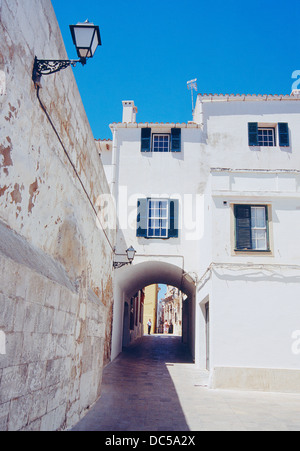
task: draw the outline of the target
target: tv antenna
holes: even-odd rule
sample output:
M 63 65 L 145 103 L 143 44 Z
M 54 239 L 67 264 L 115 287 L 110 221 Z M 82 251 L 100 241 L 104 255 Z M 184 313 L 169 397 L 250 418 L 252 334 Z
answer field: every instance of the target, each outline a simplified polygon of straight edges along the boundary
M 194 114 L 194 105 L 193 92 L 196 91 L 197 93 L 197 80 L 195 77 L 195 79 L 188 81 L 187 84 L 188 90 L 192 91 L 191 92 L 192 106 L 192 111 Z

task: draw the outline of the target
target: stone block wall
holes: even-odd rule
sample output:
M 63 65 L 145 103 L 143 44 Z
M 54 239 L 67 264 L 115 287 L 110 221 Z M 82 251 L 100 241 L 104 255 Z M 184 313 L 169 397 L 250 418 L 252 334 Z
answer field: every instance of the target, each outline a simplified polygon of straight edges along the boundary
M 103 365 L 110 359 L 113 302 L 112 273 L 112 258 L 116 231 L 106 229 L 98 219 L 97 198 L 110 192 L 101 162 L 71 68 L 44 78 L 43 88 L 37 91 L 32 81 L 32 71 L 35 54 L 40 59 L 68 58 L 52 5 L 50 0 L 0 0 L 0 256 L 0 332 L 6 343 L 0 349 L 0 431 L 31 430 L 63 430 L 72 427 L 100 395 Z M 114 215 L 114 211 L 106 207 L 105 214 Z

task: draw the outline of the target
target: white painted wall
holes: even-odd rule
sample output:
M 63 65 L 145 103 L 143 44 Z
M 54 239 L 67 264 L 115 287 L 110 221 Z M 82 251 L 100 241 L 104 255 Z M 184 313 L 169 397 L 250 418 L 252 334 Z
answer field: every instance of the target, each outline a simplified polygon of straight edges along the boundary
M 295 98 L 287 95 L 283 100 L 279 98 L 270 96 L 268 102 L 260 97 L 250 96 L 240 101 L 238 96 L 232 96 L 221 101 L 218 97 L 198 96 L 194 119 L 198 123 L 201 119 L 199 111 L 201 99 L 203 103 L 204 136 L 211 167 L 257 169 L 292 169 L 299 168 L 300 159 L 299 148 L 300 139 L 299 112 L 300 98 Z M 248 122 L 257 122 L 261 124 L 276 124 L 280 122 L 289 122 L 291 147 L 287 148 L 279 147 L 277 138 L 277 147 L 266 147 L 248 148 Z
M 112 124 L 111 128 L 116 130 L 118 203 L 121 232 L 118 239 L 118 251 L 124 252 L 130 244 L 137 250 L 137 257 L 130 270 L 116 276 L 116 286 L 127 278 L 132 281 L 139 265 L 151 261 L 170 263 L 170 255 L 174 255 L 172 264 L 198 278 L 195 302 L 191 304 L 190 333 L 196 363 L 199 368 L 206 368 L 206 341 L 205 302 L 210 304 L 210 369 L 221 366 L 236 367 L 299 368 L 299 358 L 291 351 L 293 331 L 299 329 L 297 322 L 299 307 L 299 274 L 300 248 L 297 236 L 300 224 L 300 130 L 298 125 L 300 120 L 299 99 L 292 96 L 198 96 L 194 118 L 198 128 L 191 124 L 178 124 L 182 129 L 182 153 L 140 153 L 141 127 L 150 126 L 166 134 L 175 124 L 142 124 L 134 123 Z M 136 204 L 138 197 L 175 196 L 180 199 L 181 231 L 177 240 L 148 240 L 136 237 Z M 239 203 L 269 205 L 271 253 L 235 253 L 233 205 Z M 289 122 L 290 148 L 281 148 L 278 144 L 274 147 L 248 147 L 248 122 L 278 126 L 278 122 Z M 187 217 L 193 210 L 196 230 L 189 230 Z M 198 218 L 195 205 L 190 209 L 188 195 L 198 202 Z
M 292 333 L 299 328 L 299 320 L 298 316 L 300 297 L 299 270 L 285 270 L 281 268 L 270 270 L 255 268 L 242 271 L 230 270 L 216 267 L 213 271 L 212 281 L 213 289 L 213 302 L 211 302 L 211 331 L 212 335 L 211 352 L 212 359 L 211 367 L 223 367 L 283 368 L 300 369 L 300 356 L 294 355 L 292 351 Z
M 128 243 L 132 244 L 139 254 L 150 253 L 156 255 L 167 254 L 186 255 L 188 268 L 195 270 L 196 258 L 192 254 L 192 250 L 202 232 L 201 224 L 193 218 L 192 213 L 196 216 L 196 208 L 199 216 L 203 216 L 202 196 L 209 172 L 209 168 L 206 158 L 205 152 L 201 152 L 199 145 L 201 138 L 201 129 L 182 129 L 182 137 L 183 147 L 181 153 L 140 153 L 141 128 L 118 130 L 118 185 L 119 189 L 118 208 L 120 227 L 124 236 L 119 238 L 118 249 L 125 251 Z M 136 238 L 136 216 L 137 200 L 141 197 L 163 197 L 180 198 L 180 206 L 181 230 L 178 239 L 162 240 Z M 165 126 L 160 129 L 161 132 L 170 132 L 171 126 Z M 194 211 L 190 212 L 189 203 L 191 203 Z M 184 178 L 185 173 L 190 175 Z
M 297 238 L 300 222 L 299 173 L 300 137 L 298 124 L 300 119 L 299 102 L 294 99 L 262 101 L 248 99 L 243 102 L 232 99 L 226 102 L 215 99 L 202 98 L 204 125 L 207 141 L 207 151 L 210 157 L 211 173 L 205 196 L 210 210 L 209 226 L 205 228 L 205 237 L 198 245 L 202 255 L 206 255 L 206 261 L 210 260 L 212 268 L 200 282 L 198 294 L 199 303 L 209 295 L 210 309 L 210 369 L 221 367 L 283 368 L 300 369 L 300 358 L 292 352 L 292 333 L 296 330 L 299 307 L 299 268 L 300 246 Z M 234 253 L 234 228 L 233 205 L 239 203 L 269 205 L 271 253 Z M 290 132 L 290 148 L 262 147 L 252 148 L 248 146 L 248 122 L 275 124 L 288 121 Z M 203 316 L 200 308 L 198 321 L 200 342 L 197 360 L 203 368 L 205 346 Z M 196 116 L 200 121 L 199 104 L 196 109 Z
M 120 229 L 117 244 L 117 253 L 124 253 L 130 244 L 136 249 L 137 253 L 132 269 L 137 265 L 158 261 L 169 265 L 169 271 L 164 272 L 164 283 L 170 283 L 175 278 L 179 287 L 183 284 L 182 279 L 182 271 L 189 272 L 197 271 L 198 260 L 197 255 L 194 251 L 196 244 L 203 233 L 204 199 L 203 194 L 209 175 L 209 167 L 205 150 L 200 148 L 201 136 L 201 128 L 195 125 L 177 124 L 182 130 L 182 153 L 141 153 L 141 126 L 137 124 L 123 124 L 113 124 L 112 128 L 117 130 L 115 142 L 117 146 L 117 166 L 116 183 L 118 187 L 117 209 Z M 179 199 L 180 230 L 179 237 L 166 240 L 136 238 L 137 218 L 137 200 L 142 197 L 161 197 Z M 148 124 L 153 132 L 170 133 L 175 124 Z M 120 350 L 120 337 L 118 331 L 114 327 L 113 338 L 113 354 L 117 355 Z M 122 272 L 126 275 L 126 269 L 116 270 L 116 294 L 122 281 Z M 120 324 L 122 315 L 122 308 L 114 310 L 115 324 Z M 195 327 L 194 316 L 190 323 L 192 342 L 194 342 Z M 149 265 L 150 276 L 157 277 L 156 272 Z M 141 276 L 144 284 L 138 288 L 143 288 L 147 276 Z M 151 283 L 157 283 L 156 279 L 151 279 Z M 191 297 L 191 309 L 194 301 Z M 188 172 L 189 177 L 182 176 Z M 178 269 L 180 276 L 175 275 Z

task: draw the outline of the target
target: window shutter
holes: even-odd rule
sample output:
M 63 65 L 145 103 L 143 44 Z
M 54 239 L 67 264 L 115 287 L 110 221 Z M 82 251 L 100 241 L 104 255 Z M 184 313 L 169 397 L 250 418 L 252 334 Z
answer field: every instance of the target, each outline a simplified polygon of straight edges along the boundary
M 147 199 L 138 199 L 137 206 L 137 237 L 147 237 L 147 212 L 148 204 Z
M 258 123 L 248 123 L 248 132 L 249 146 L 258 146 Z
M 142 128 L 141 131 L 141 152 L 150 152 L 151 150 L 151 128 Z
M 169 212 L 170 216 L 169 227 L 169 232 L 168 237 L 171 238 L 177 238 L 179 234 L 179 199 L 169 200 Z
M 181 152 L 181 129 L 178 129 L 175 128 L 171 129 L 171 152 Z
M 235 207 L 236 231 L 236 249 L 241 250 L 252 249 L 251 228 L 251 206 L 245 205 L 236 205 Z
M 289 130 L 288 123 L 280 123 L 278 124 L 279 136 L 279 146 L 282 147 L 289 147 Z

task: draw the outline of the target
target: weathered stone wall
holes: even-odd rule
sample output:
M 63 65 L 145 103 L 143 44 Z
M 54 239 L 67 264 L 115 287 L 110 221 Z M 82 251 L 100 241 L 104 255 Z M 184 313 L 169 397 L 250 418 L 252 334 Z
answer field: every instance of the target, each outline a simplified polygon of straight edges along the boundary
M 112 251 L 115 239 L 115 230 L 104 230 L 96 219 L 98 196 L 109 192 L 103 169 L 72 71 L 68 69 L 44 78 L 43 89 L 37 92 L 31 79 L 35 54 L 40 59 L 67 58 L 61 35 L 50 0 L 0 0 L 0 218 L 0 331 L 5 334 L 5 353 L 0 354 L 0 430 L 55 430 L 69 428 L 76 423 L 86 410 L 100 395 L 103 361 L 109 360 L 113 298 L 112 291 Z

